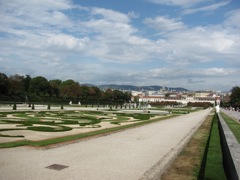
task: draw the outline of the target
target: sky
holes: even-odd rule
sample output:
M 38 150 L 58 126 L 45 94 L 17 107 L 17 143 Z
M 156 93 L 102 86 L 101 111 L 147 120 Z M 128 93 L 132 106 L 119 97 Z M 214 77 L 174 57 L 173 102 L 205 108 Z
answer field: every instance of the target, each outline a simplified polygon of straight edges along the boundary
M 56 79 L 66 80 L 73 79 L 81 84 L 88 83 L 96 85 L 108 84 L 131 85 L 141 86 L 148 85 L 157 85 L 171 87 L 181 87 L 191 90 L 206 90 L 225 91 L 230 90 L 235 86 L 240 86 L 240 0 L 235 0 L 0 0 L 0 72 L 4 73 L 9 76 L 14 74 L 35 76 L 43 76 L 49 80 Z

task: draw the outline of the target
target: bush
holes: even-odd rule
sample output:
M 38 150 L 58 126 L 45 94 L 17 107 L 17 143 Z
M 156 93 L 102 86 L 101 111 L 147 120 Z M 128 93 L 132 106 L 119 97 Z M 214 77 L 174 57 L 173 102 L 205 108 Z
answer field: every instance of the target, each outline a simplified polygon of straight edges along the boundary
M 17 110 L 17 108 L 16 101 L 13 106 L 13 110 Z
M 37 131 L 50 132 L 54 132 L 67 131 L 72 130 L 72 128 L 64 126 L 58 126 L 61 128 L 55 129 L 53 127 L 41 126 L 31 126 L 26 128 L 29 130 Z

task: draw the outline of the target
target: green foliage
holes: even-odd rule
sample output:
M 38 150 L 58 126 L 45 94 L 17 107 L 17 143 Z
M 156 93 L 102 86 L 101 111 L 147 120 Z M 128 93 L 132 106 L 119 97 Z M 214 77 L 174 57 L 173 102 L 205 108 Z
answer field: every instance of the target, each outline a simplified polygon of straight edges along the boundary
M 188 106 L 195 107 L 201 107 L 205 109 L 214 106 L 209 102 L 190 102 L 186 105 Z
M 132 116 L 136 119 L 143 120 L 149 120 L 151 116 L 150 114 L 135 114 Z
M 24 138 L 24 136 L 22 135 L 6 135 L 0 134 L 0 137 L 5 137 L 18 138 Z
M 30 81 L 29 90 L 32 94 L 33 93 L 37 95 L 44 96 L 49 96 L 50 94 L 50 90 L 49 92 L 50 86 L 50 85 L 47 79 L 41 76 L 38 76 L 34 78 Z
M 85 105 L 89 104 L 93 105 L 102 104 L 117 104 L 121 105 L 125 102 L 129 102 L 131 95 L 129 92 L 122 92 L 117 90 L 111 91 L 113 90 L 101 91 L 98 87 L 92 86 L 81 85 L 77 82 L 71 79 L 64 81 L 58 79 L 50 80 L 49 81 L 45 78 L 41 76 L 31 78 L 28 74 L 24 77 L 16 74 L 8 77 L 3 73 L 0 73 L 0 96 L 1 100 L 12 101 L 25 101 L 26 95 L 30 101 L 35 102 L 41 102 L 68 103 L 70 99 L 74 102 L 80 102 Z
M 17 110 L 17 108 L 16 101 L 13 105 L 13 110 Z
M 10 88 L 9 85 L 9 81 L 7 75 L 3 73 L 0 73 L 0 94 L 8 95 L 9 89 Z
M 30 126 L 28 127 L 27 128 L 27 129 L 35 131 L 51 132 L 56 132 L 67 131 L 72 130 L 72 128 L 64 126 L 59 126 L 56 128 L 44 126 Z
M 33 103 L 32 106 L 32 110 L 35 110 L 35 107 Z
M 231 91 L 232 93 L 230 96 L 230 102 L 231 106 L 236 107 L 240 107 L 240 87 L 238 86 L 234 87 L 233 87 Z

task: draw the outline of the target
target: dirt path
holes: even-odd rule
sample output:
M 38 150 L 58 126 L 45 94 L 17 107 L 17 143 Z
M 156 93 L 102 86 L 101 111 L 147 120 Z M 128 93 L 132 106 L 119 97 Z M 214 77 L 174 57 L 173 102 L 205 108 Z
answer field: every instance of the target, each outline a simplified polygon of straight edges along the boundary
M 17 179 L 77 179 L 90 180 L 94 179 L 103 180 L 119 180 L 150 179 L 160 172 L 176 154 L 186 141 L 212 110 L 205 110 L 162 121 L 131 129 L 109 135 L 56 148 L 45 150 L 26 147 L 22 147 L 7 149 L 0 149 L 0 179 L 6 180 Z M 58 164 L 68 166 L 68 167 L 60 171 L 44 168 L 53 164 Z

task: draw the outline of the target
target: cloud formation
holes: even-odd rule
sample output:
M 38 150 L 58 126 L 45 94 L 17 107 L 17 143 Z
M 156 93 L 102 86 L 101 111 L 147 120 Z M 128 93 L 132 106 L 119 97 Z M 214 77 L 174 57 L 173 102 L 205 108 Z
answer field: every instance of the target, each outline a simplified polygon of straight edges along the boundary
M 232 1 L 226 0 L 228 1 L 224 0 L 226 1 L 221 1 L 217 3 L 201 7 L 197 8 L 187 9 L 182 12 L 185 14 L 193 14 L 198 12 L 213 11 L 222 7 L 225 6 L 231 2 Z
M 67 0 L 51 1 L 23 1 L 13 0 L 1 2 L 0 11 L 0 41 L 5 45 L 0 47 L 0 63 L 5 65 L 0 66 L 0 71 L 11 75 L 15 73 L 37 75 L 41 75 L 51 79 L 57 78 L 64 79 L 71 78 L 80 82 L 99 84 L 107 83 L 151 84 L 159 84 L 163 82 L 171 86 L 191 87 L 192 81 L 201 86 L 216 88 L 220 86 L 213 80 L 206 81 L 207 78 L 231 78 L 238 83 L 235 76 L 239 76 L 239 68 L 240 46 L 240 9 L 236 9 L 226 12 L 223 20 L 219 23 L 203 25 L 193 25 L 187 22 L 182 14 L 193 14 L 197 12 L 212 10 L 228 5 L 231 1 L 226 1 L 207 6 L 197 6 L 208 1 L 202 0 L 193 1 L 187 0 L 182 1 L 168 0 L 161 1 L 155 0 L 148 0 L 148 2 L 171 6 L 179 6 L 184 8 L 177 18 L 169 15 L 159 15 L 143 17 L 137 10 L 125 12 L 107 8 L 77 4 Z M 226 82 L 226 87 L 233 85 Z

